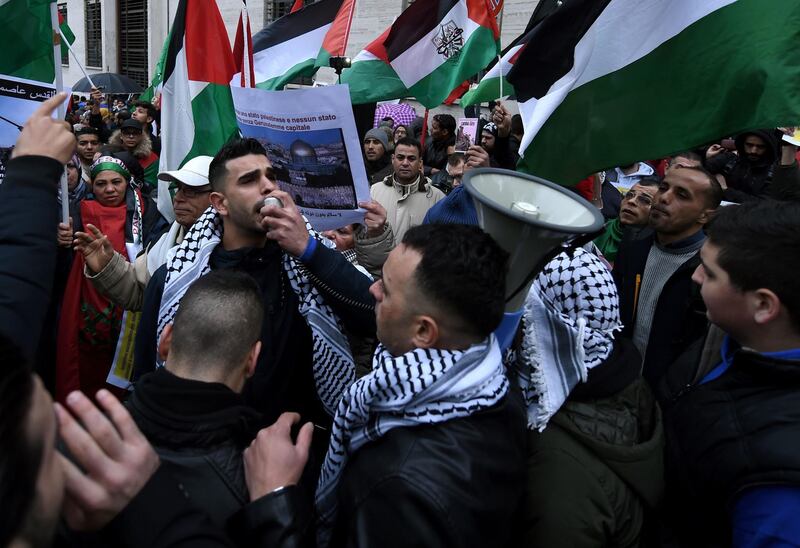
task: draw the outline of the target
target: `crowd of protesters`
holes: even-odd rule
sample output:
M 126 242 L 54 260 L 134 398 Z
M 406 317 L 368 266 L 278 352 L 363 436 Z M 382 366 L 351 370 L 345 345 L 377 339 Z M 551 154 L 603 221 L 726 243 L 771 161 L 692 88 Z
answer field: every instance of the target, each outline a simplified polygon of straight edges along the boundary
M 455 152 L 456 120 L 449 114 L 434 115 L 423 146 L 420 119 L 405 127 L 386 117 L 363 135 L 363 155 L 371 187 L 363 221 L 318 234 L 278 183 L 265 148 L 255 139 L 232 139 L 213 156 L 198 156 L 175 171 L 158 171 L 158 109 L 151 104 L 94 95 L 88 100 L 76 97 L 66 125 L 50 117 L 62 96 L 47 100 L 23 128 L 0 187 L 0 492 L 4 506 L 0 535 L 2 546 L 382 546 L 482 547 L 797 546 L 800 539 L 800 291 L 794 277 L 800 266 L 800 173 L 791 128 L 753 130 L 663 159 L 641 160 L 594 174 L 572 188 L 607 220 L 593 242 L 559 253 L 534 278 L 512 348 L 502 350 L 494 333 L 503 317 L 509 254 L 478 225 L 477 212 L 461 181 L 475 167 L 515 168 L 522 138 L 521 118 L 499 103 L 479 123 L 477 143 Z M 169 225 L 155 204 L 159 179 L 169 185 L 175 221 Z M 69 200 L 70 222 L 59 223 L 60 200 Z M 57 189 L 66 165 L 69 196 Z

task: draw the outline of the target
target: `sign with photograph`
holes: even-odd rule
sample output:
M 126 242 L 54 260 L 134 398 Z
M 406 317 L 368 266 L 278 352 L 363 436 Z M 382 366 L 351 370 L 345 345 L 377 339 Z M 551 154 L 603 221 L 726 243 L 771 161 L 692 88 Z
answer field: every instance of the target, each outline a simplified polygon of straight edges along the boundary
M 0 74 L 0 183 L 2 182 L 5 172 L 5 164 L 24 124 L 40 105 L 44 101 L 55 95 L 56 91 L 54 85 Z
M 255 138 L 263 144 L 275 171 L 280 188 L 291 195 L 296 204 L 316 230 L 328 230 L 363 221 L 364 211 L 358 208 L 358 201 L 369 201 L 369 186 L 351 106 L 349 91 L 345 85 L 282 91 L 268 91 L 255 88 L 232 88 L 237 120 L 243 136 Z
M 476 142 L 478 122 L 478 118 L 461 118 L 457 120 L 457 126 L 455 148 L 455 152 L 466 152 L 470 146 L 477 144 Z

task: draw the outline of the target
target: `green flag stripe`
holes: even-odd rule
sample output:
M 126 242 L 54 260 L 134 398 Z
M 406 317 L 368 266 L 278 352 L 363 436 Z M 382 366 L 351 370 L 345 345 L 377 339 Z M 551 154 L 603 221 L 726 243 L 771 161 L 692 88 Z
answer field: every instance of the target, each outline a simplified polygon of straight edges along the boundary
M 181 166 L 190 159 L 200 155 L 215 156 L 225 142 L 239 133 L 230 88 L 226 86 L 209 83 L 192 101 L 192 111 L 195 124 L 194 140 L 191 148 L 187 155 L 180 163 Z
M 800 9 L 797 0 L 774 0 L 766 10 L 761 2 L 745 0 L 727 6 L 696 22 L 640 60 L 620 70 L 594 80 L 572 91 L 549 118 L 527 148 L 518 167 L 523 171 L 564 184 L 573 184 L 593 172 L 642 160 L 658 158 L 749 129 L 800 123 Z
M 491 101 L 501 97 L 500 88 L 500 84 L 501 78 L 503 83 L 502 88 L 502 92 L 503 96 L 514 95 L 515 91 L 512 85 L 503 77 L 485 79 L 481 81 L 477 88 L 471 90 L 464 94 L 460 101 L 460 106 L 467 106 L 479 103 Z
M 310 58 L 294 66 L 285 73 L 274 78 L 256 84 L 257 88 L 269 90 L 281 90 L 289 83 L 296 78 L 303 76 L 313 76 L 317 69 L 315 66 L 316 58 Z

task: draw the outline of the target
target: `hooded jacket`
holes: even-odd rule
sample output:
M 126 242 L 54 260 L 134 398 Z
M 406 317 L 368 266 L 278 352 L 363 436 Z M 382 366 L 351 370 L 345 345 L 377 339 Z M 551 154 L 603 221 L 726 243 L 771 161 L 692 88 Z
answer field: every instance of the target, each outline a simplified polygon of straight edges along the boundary
M 420 175 L 416 189 L 402 197 L 394 184 L 394 174 L 390 173 L 381 183 L 374 184 L 370 189 L 371 198 L 380 203 L 387 211 L 387 221 L 391 226 L 394 232 L 395 242 L 401 242 L 406 231 L 414 226 L 422 224 L 429 209 L 434 205 L 445 198 L 445 194 L 432 185 L 429 178 Z
M 136 158 L 144 171 L 144 182 L 151 187 L 156 188 L 158 183 L 157 177 L 159 170 L 159 157 L 153 150 L 151 141 L 149 136 L 146 132 L 144 137 L 137 147 L 131 152 Z M 123 146 L 121 135 L 121 130 L 115 130 L 112 134 L 109 140 L 109 145 Z
M 780 145 L 775 130 L 767 129 L 758 129 L 739 134 L 735 139 L 735 143 L 738 154 L 726 153 L 721 154 L 707 162 L 707 167 L 711 173 L 722 174 L 725 178 L 727 186 L 723 196 L 725 200 L 740 203 L 764 197 L 767 195 L 773 176 L 773 167 L 780 154 Z M 766 144 L 765 154 L 756 162 L 752 162 L 747 156 L 744 149 L 745 138 L 752 135 L 761 138 Z

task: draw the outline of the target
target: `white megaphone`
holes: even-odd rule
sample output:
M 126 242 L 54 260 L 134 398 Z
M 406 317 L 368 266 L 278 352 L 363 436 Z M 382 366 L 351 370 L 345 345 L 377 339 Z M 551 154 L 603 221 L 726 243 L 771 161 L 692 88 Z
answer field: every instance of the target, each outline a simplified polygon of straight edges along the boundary
M 554 256 L 568 248 L 582 245 L 597 236 L 604 227 L 603 217 L 598 209 L 577 194 L 561 186 L 537 177 L 509 170 L 490 168 L 480 168 L 464 172 L 463 184 L 475 203 L 479 226 L 496 240 L 499 245 L 509 253 L 509 270 L 506 280 L 506 315 L 496 333 L 502 350 L 509 347 L 513 339 L 529 289 L 535 277 Z

